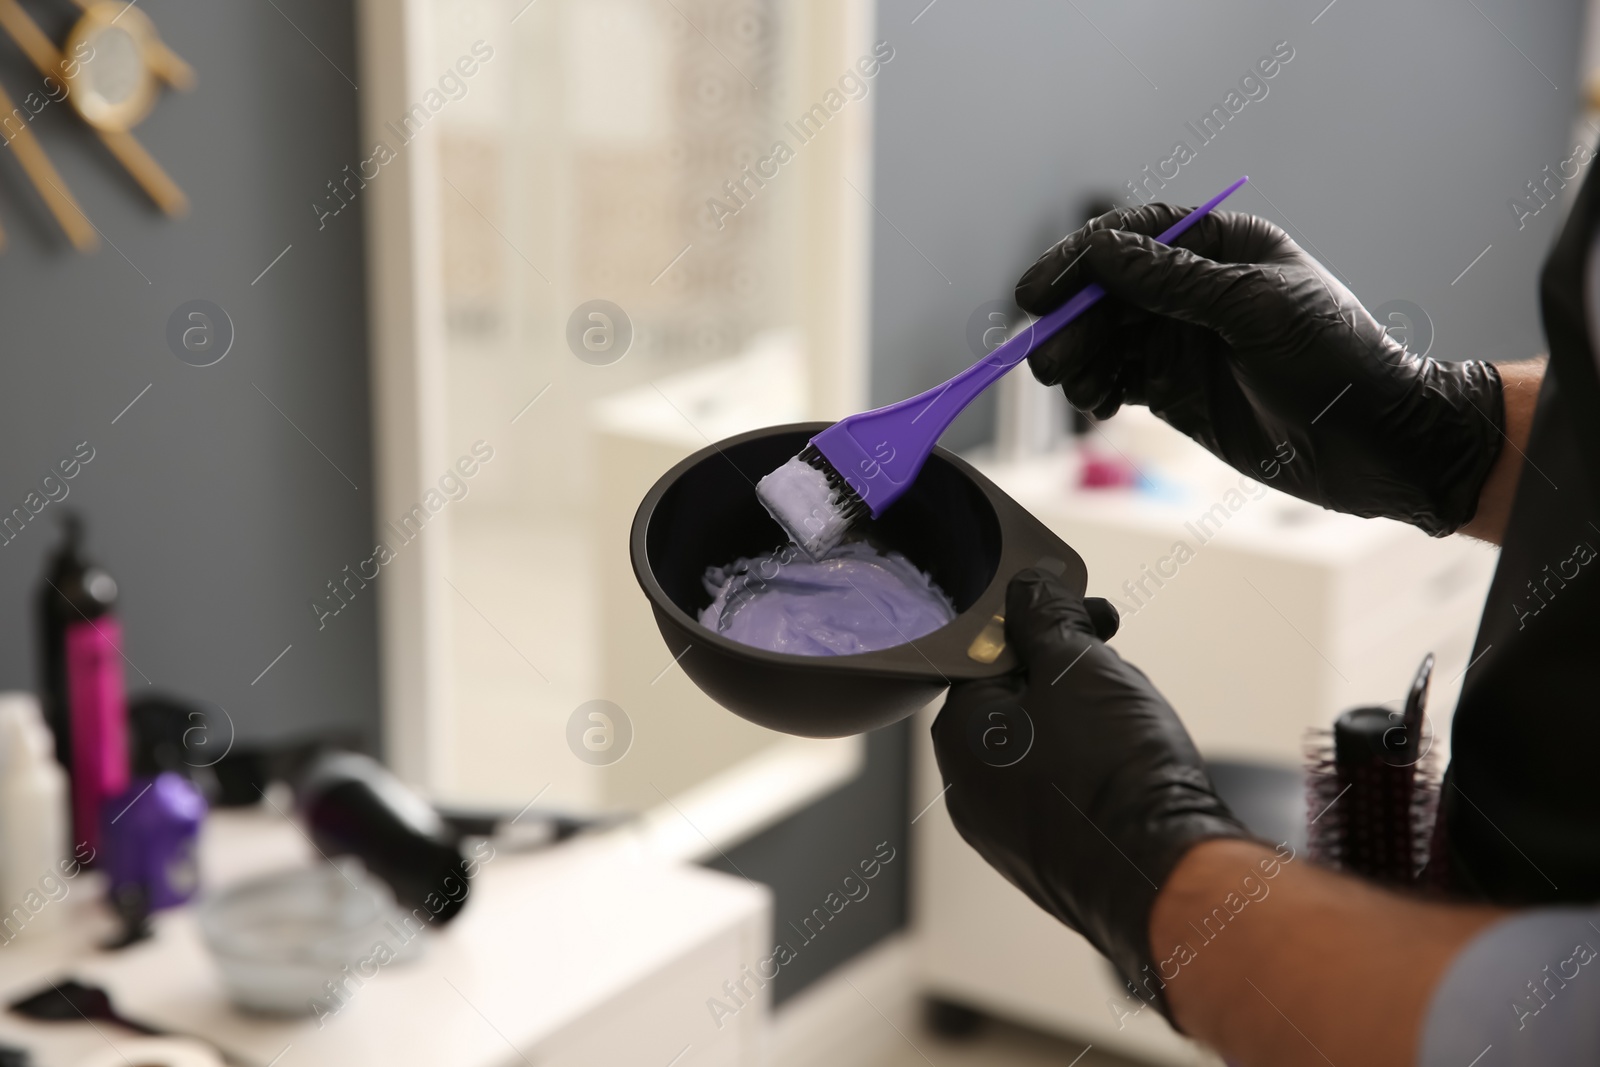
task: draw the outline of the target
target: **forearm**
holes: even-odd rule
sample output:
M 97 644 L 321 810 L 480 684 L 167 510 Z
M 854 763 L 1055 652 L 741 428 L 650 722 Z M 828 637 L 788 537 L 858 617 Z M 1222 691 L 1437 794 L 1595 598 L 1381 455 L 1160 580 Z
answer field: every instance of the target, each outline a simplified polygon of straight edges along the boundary
M 1217 840 L 1194 847 L 1179 863 L 1158 897 L 1151 918 L 1151 948 L 1177 1023 L 1239 1065 L 1353 1064 L 1386 1067 L 1412 1064 L 1430 995 L 1451 960 L 1473 935 L 1503 914 L 1494 909 L 1421 903 L 1312 866 L 1303 854 L 1271 868 L 1274 852 L 1250 842 Z
M 1506 429 L 1501 451 L 1480 493 L 1478 507 L 1473 519 L 1460 532 L 1497 544 L 1501 544 L 1525 458 L 1525 452 L 1547 360 L 1542 358 L 1495 365 L 1502 379 Z

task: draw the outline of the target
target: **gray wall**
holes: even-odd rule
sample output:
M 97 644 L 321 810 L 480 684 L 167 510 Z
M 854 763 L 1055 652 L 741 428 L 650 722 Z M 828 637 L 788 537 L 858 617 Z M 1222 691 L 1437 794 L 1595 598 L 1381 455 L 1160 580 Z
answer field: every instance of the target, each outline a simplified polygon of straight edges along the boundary
M 1125 196 L 1124 183 L 1168 156 L 1179 137 L 1198 145 L 1183 123 L 1198 120 L 1278 41 L 1289 41 L 1295 57 L 1160 194 L 1172 203 L 1197 204 L 1244 172 L 1253 180 L 1229 205 L 1273 219 L 1335 267 L 1369 308 L 1404 299 L 1423 307 L 1435 327 L 1434 356 L 1522 358 L 1541 350 L 1535 298 L 1537 267 L 1557 228 L 1556 207 L 1541 212 L 1520 232 L 1506 201 L 1571 152 L 1581 5 L 1574 0 L 1474 0 L 1426 0 L 1401 4 L 1370 0 L 1318 0 L 1167 4 L 1042 0 L 938 0 L 882 0 L 877 35 L 893 43 L 897 54 L 878 81 L 874 202 L 883 213 L 874 229 L 872 397 L 884 404 L 935 384 L 974 358 L 966 343 L 967 316 L 984 301 L 1008 297 L 1017 275 L 1053 240 L 1077 225 L 1082 202 L 1099 192 Z M 946 443 L 968 444 L 988 436 L 993 404 L 965 416 Z M 1451 281 L 1489 245 L 1493 248 L 1453 287 Z
M 192 198 L 191 215 L 173 222 L 159 215 L 65 103 L 46 106 L 33 124 L 48 153 L 105 239 L 97 255 L 79 255 L 66 244 L 9 152 L 0 151 L 0 218 L 9 241 L 0 258 L 6 388 L 0 392 L 0 511 L 10 511 L 81 440 L 96 450 L 62 504 L 51 504 L 0 553 L 0 687 L 30 687 L 35 675 L 31 601 L 62 507 L 77 508 L 89 523 L 89 550 L 120 581 L 131 694 L 153 688 L 213 701 L 227 709 L 245 741 L 349 727 L 374 737 L 377 726 L 376 626 L 370 600 L 318 629 L 306 602 L 345 566 L 371 552 L 371 467 L 359 201 L 319 230 L 311 205 L 357 152 L 353 9 L 349 2 L 202 3 L 197 0 L 146 0 L 142 4 L 170 46 L 197 68 L 200 85 L 191 93 L 167 93 L 135 134 Z M 196 368 L 176 359 L 165 338 L 168 317 L 181 303 L 200 297 L 224 307 L 237 329 L 231 352 L 215 366 Z M 20 52 L 0 40 L 0 81 L 17 101 L 40 83 Z M 71 4 L 29 4 L 36 17 L 69 15 Z M 256 685 L 250 683 L 290 644 L 294 647 Z M 66 23 L 57 18 L 45 26 L 61 41 Z M 291 243 L 293 247 L 261 280 L 252 282 Z

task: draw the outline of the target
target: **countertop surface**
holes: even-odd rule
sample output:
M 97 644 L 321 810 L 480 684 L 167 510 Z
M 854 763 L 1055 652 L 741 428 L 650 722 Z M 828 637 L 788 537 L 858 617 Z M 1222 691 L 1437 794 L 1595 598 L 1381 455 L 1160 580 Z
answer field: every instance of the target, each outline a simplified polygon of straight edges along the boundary
M 627 829 L 538 852 L 494 855 L 474 878 L 468 905 L 448 928 L 428 932 L 420 960 L 386 965 L 351 994 L 337 1015 L 276 1020 L 243 1014 L 228 1003 L 217 970 L 201 941 L 194 909 L 190 906 L 158 914 L 153 939 L 115 953 L 97 949 L 114 928 L 92 871 L 72 880 L 65 898 L 47 905 L 64 913 L 57 929 L 29 931 L 0 947 L 0 995 L 7 1001 L 69 974 L 108 989 L 120 1013 L 151 1026 L 206 1039 L 246 1064 L 309 1067 L 325 1064 L 454 1065 L 487 1067 L 518 1061 L 524 1052 L 674 960 L 767 906 L 767 890 L 721 874 L 653 859 Z M 323 862 L 296 825 L 265 804 L 256 810 L 213 814 L 206 826 L 200 853 L 204 884 L 211 890 L 272 870 Z M 37 1067 L 76 1067 L 107 1056 L 133 1035 L 109 1024 L 38 1023 L 0 1012 L 0 1042 L 32 1049 Z

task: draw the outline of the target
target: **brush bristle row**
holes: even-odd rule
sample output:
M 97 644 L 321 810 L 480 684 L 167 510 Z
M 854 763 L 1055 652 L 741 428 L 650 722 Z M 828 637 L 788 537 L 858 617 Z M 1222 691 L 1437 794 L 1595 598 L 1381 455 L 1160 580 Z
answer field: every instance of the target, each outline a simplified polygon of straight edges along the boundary
M 839 471 L 814 444 L 809 444 L 799 453 L 798 458 L 821 473 L 827 481 L 830 488 L 838 494 L 837 509 L 847 525 L 853 525 L 870 517 L 870 508 Z

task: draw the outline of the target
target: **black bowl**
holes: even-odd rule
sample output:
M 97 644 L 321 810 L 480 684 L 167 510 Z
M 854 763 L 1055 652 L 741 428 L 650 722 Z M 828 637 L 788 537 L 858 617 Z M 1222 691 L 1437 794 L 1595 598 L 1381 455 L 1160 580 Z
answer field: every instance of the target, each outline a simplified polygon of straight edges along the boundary
M 711 599 L 701 580 L 707 568 L 772 551 L 784 542 L 782 532 L 755 497 L 755 482 L 799 452 L 827 422 L 772 427 L 732 437 L 693 454 L 664 475 L 641 502 L 631 532 L 631 562 L 671 653 L 694 683 L 721 706 L 765 727 L 810 738 L 844 736 L 892 724 L 924 706 L 951 682 L 1003 675 L 1017 669 L 1016 655 L 1004 644 L 1003 617 L 1006 584 L 1017 571 L 1036 565 L 1056 572 L 1081 596 L 1087 573 L 1081 557 L 1029 513 L 956 455 L 937 448 L 909 491 L 866 529 L 875 544 L 901 552 L 950 595 L 959 614 L 951 623 L 914 641 L 877 651 L 845 656 L 817 657 L 775 653 L 740 644 L 699 624 L 698 615 Z

